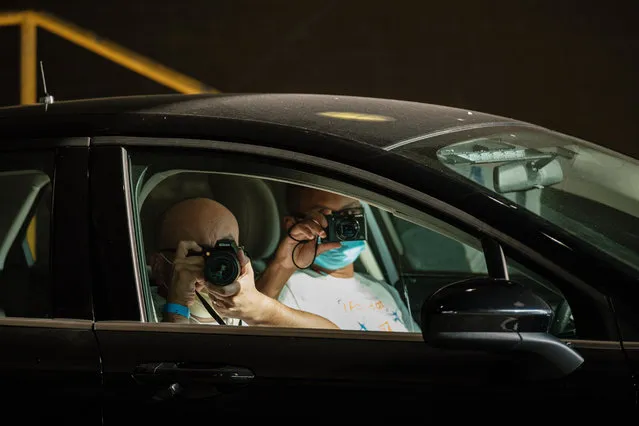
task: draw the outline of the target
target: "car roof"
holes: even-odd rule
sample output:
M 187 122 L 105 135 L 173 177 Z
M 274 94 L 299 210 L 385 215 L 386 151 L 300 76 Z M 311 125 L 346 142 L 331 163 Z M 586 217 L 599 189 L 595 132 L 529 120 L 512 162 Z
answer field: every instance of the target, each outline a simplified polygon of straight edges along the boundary
M 402 100 L 320 94 L 269 93 L 265 94 L 248 94 L 186 94 L 135 96 L 58 101 L 46 106 L 42 104 L 0 107 L 0 130 L 16 129 L 17 123 L 38 127 L 44 132 L 57 121 L 73 118 L 74 123 L 91 122 L 96 127 L 96 117 L 126 116 L 126 120 L 110 120 L 108 125 L 110 134 L 118 133 L 118 123 L 137 121 L 141 122 L 150 118 L 190 119 L 229 120 L 256 123 L 263 125 L 333 136 L 341 139 L 354 141 L 382 148 L 386 148 L 407 143 L 414 139 L 422 139 L 441 132 L 483 127 L 511 125 L 520 126 L 529 124 L 521 121 L 480 112 L 438 105 Z

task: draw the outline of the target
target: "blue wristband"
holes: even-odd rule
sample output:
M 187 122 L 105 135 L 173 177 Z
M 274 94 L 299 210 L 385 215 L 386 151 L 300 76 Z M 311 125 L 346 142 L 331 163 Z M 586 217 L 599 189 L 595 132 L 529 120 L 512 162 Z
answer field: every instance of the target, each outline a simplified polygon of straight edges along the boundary
M 172 313 L 183 316 L 183 317 L 190 318 L 190 311 L 188 307 L 179 304 L 171 303 L 166 303 L 164 307 L 164 312 L 167 313 Z

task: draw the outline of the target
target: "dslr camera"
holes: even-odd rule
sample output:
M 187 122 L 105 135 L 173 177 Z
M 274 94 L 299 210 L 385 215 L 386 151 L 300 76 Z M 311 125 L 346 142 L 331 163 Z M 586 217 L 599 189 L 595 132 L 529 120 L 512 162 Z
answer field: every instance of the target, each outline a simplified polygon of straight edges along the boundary
M 238 255 L 239 248 L 233 240 L 228 239 L 226 240 L 218 240 L 215 246 L 201 246 L 202 252 L 190 251 L 188 256 L 200 256 L 204 257 L 204 276 L 207 281 L 213 285 L 224 286 L 228 285 L 236 281 L 240 274 L 241 270 L 241 266 Z
M 326 230 L 326 237 L 321 240 L 323 242 L 333 242 L 367 240 L 367 229 L 365 216 L 362 209 L 346 209 L 325 216 L 328 223 Z

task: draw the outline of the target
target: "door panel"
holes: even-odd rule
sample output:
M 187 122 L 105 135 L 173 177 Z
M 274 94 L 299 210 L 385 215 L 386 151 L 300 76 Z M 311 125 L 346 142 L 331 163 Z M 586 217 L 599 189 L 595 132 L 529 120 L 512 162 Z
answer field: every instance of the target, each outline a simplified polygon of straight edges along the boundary
M 632 369 L 634 374 L 633 374 L 635 389 L 635 396 L 638 406 L 639 404 L 639 378 L 636 373 L 639 368 L 639 341 L 633 341 L 631 342 L 624 342 L 624 349 L 627 355 Z
M 105 424 L 113 424 L 131 416 L 153 422 L 181 418 L 187 408 L 189 415 L 218 416 L 260 413 L 261 417 L 288 415 L 321 416 L 336 418 L 374 418 L 382 414 L 418 415 L 449 402 L 484 405 L 488 402 L 501 404 L 528 403 L 567 407 L 590 401 L 608 405 L 625 406 L 632 404 L 632 393 L 627 366 L 617 345 L 583 347 L 584 367 L 568 378 L 551 382 L 536 382 L 516 377 L 529 373 L 533 360 L 508 354 L 495 355 L 479 352 L 435 350 L 425 344 L 419 335 L 389 336 L 378 333 L 318 332 L 295 330 L 228 328 L 182 325 L 103 322 L 96 324 L 96 328 L 103 359 L 106 404 Z M 157 366 L 157 374 L 152 374 L 149 364 Z
M 24 406 L 26 401 L 31 401 L 32 407 L 25 414 L 30 422 L 35 419 L 49 422 L 56 419 L 64 419 L 65 424 L 101 424 L 101 380 L 98 348 L 93 334 L 91 321 L 79 320 L 46 320 L 11 318 L 2 318 L 0 322 L 0 340 L 2 344 L 0 351 L 0 383 L 2 383 L 2 404 L 5 408 Z
M 21 421 L 29 423 L 36 421 L 51 423 L 61 419 L 67 424 L 101 424 L 101 395 L 102 395 L 99 353 L 93 330 L 91 299 L 90 252 L 87 234 L 88 224 L 87 186 L 88 138 L 39 140 L 43 150 L 25 150 L 33 141 L 16 141 L 13 152 L 0 154 L 0 170 L 5 178 L 2 183 L 0 238 L 3 247 L 0 265 L 0 379 L 2 398 L 2 419 L 20 416 Z

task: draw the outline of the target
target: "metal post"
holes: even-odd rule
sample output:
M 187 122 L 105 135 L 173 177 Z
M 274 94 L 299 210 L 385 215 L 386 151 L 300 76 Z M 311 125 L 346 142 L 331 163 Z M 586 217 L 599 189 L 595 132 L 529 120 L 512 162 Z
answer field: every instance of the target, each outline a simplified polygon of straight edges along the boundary
M 218 93 L 218 91 L 192 78 L 168 68 L 158 63 L 120 46 L 93 33 L 61 20 L 45 13 L 40 12 L 33 15 L 37 21 L 38 27 L 97 54 L 111 61 L 127 68 L 158 83 L 185 94 L 206 93 Z
M 0 27 L 7 26 L 19 25 L 21 33 L 20 68 L 20 103 L 25 105 L 37 103 L 37 29 L 41 28 L 99 55 L 130 70 L 182 93 L 219 93 L 219 91 L 196 80 L 135 53 L 107 40 L 101 38 L 89 31 L 84 30 L 54 17 L 40 12 L 25 11 L 23 12 L 0 12 Z M 36 226 L 34 217 L 29 226 L 27 232 L 27 240 L 35 260 L 35 242 Z
M 37 102 L 37 28 L 36 21 L 31 13 L 27 12 L 23 14 L 23 20 L 21 24 L 20 75 L 20 98 L 21 104 L 32 104 Z M 32 259 L 36 260 L 36 220 L 35 215 L 31 220 L 27 229 L 26 239 L 31 251 Z
M 21 24 L 21 40 L 20 63 L 20 70 L 21 104 L 31 104 L 36 102 L 37 98 L 37 30 L 36 21 L 31 13 L 28 12 L 23 14 L 23 20 Z

